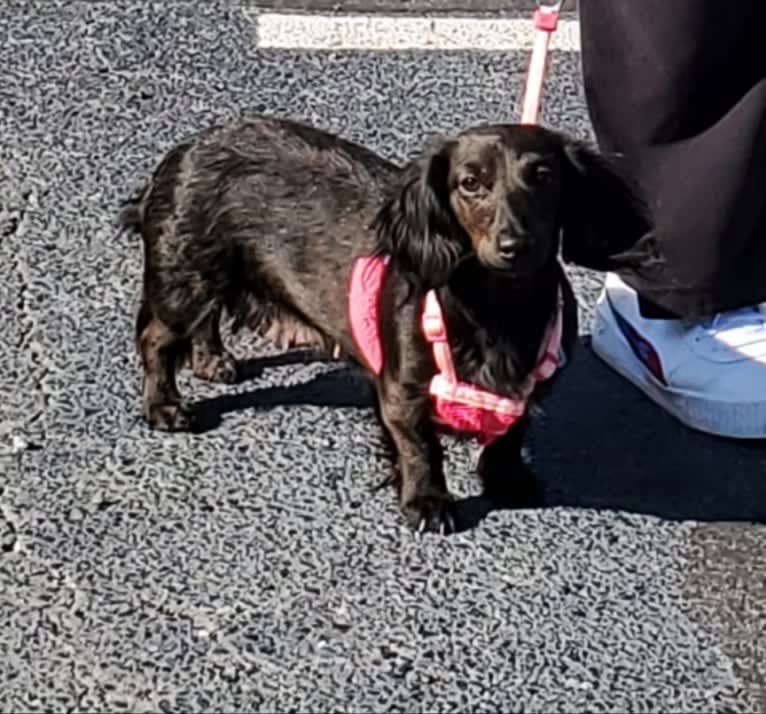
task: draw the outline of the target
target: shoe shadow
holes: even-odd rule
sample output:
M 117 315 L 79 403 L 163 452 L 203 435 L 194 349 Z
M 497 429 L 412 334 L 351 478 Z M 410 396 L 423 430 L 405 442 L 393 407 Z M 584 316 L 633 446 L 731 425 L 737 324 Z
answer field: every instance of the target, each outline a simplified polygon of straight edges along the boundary
M 633 512 L 674 520 L 766 522 L 766 440 L 750 441 L 725 439 L 708 435 L 684 426 L 596 357 L 589 347 L 589 340 L 582 340 L 576 355 L 544 405 L 545 417 L 537 421 L 531 431 L 531 442 L 544 505 Z
M 766 522 L 766 441 L 746 442 L 713 437 L 685 427 L 595 357 L 584 339 L 543 406 L 544 415 L 533 420 L 528 442 L 532 452 L 532 475 L 512 483 L 510 509 L 566 507 L 630 512 L 674 520 Z M 301 385 L 263 388 L 242 393 L 218 396 L 195 404 L 199 432 L 217 427 L 226 413 L 279 406 L 376 407 L 372 385 L 359 368 L 343 366 Z M 498 507 L 484 496 L 471 496 L 456 503 L 460 531 L 473 528 Z M 265 368 L 316 361 L 312 353 L 289 353 L 252 360 L 242 365 L 242 375 L 260 375 Z

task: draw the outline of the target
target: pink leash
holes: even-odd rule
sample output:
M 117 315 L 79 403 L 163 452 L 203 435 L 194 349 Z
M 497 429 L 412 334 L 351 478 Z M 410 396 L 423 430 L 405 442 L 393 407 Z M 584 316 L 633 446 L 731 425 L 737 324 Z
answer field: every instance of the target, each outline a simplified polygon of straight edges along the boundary
M 555 3 L 547 3 L 538 0 L 536 9 L 533 16 L 535 35 L 528 73 L 523 101 L 521 123 L 526 124 L 535 124 L 538 120 L 540 109 L 542 93 L 547 67 L 549 46 L 552 34 L 557 28 L 563 0 Z

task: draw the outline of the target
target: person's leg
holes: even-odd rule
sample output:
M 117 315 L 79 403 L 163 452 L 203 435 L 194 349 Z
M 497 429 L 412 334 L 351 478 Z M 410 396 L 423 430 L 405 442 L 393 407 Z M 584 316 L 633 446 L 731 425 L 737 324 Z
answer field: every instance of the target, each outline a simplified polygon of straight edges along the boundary
M 653 277 L 632 274 L 610 275 L 598 307 L 593 342 L 596 353 L 690 426 L 730 436 L 766 437 L 766 311 L 757 306 L 766 300 L 766 43 L 766 4 L 751 0 L 730 4 L 696 0 L 580 0 L 583 75 L 588 107 L 598 143 L 604 151 L 617 153 L 643 189 L 652 213 L 666 265 Z

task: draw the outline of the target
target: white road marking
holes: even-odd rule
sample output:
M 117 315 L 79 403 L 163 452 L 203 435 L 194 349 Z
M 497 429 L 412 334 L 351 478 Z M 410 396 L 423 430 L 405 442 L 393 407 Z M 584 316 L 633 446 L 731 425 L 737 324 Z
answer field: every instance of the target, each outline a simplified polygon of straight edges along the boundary
M 296 14 L 263 12 L 252 15 L 257 27 L 257 47 L 262 48 L 329 50 L 368 50 L 372 51 L 417 50 L 429 51 L 474 50 L 493 51 L 531 49 L 534 32 L 531 16 L 523 18 L 429 17 L 406 17 L 391 15 L 355 15 L 337 16 L 322 14 Z M 551 41 L 551 49 L 577 52 L 580 48 L 579 24 L 576 19 L 562 17 Z

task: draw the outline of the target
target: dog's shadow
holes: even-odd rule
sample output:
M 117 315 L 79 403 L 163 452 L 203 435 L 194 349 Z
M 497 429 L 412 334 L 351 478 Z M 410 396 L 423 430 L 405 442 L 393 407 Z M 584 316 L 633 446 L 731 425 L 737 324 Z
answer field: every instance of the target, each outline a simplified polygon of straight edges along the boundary
M 746 442 L 715 438 L 686 428 L 600 362 L 590 350 L 585 339 L 545 402 L 543 416 L 534 420 L 529 438 L 532 454 L 530 477 L 515 478 L 510 485 L 512 508 L 570 507 L 633 512 L 675 520 L 766 522 L 766 441 Z M 226 413 L 248 409 L 261 409 L 278 406 L 374 407 L 373 387 L 358 368 L 342 366 L 301 385 L 266 388 L 208 399 L 195 405 L 201 431 L 216 427 Z M 460 530 L 472 529 L 496 507 L 483 496 L 472 496 L 457 503 Z M 309 353 L 290 353 L 250 361 L 241 366 L 244 378 L 261 374 L 265 368 L 317 359 Z
M 353 366 L 342 365 L 307 382 L 291 386 L 273 386 L 245 392 L 222 395 L 200 401 L 195 404 L 195 432 L 202 433 L 218 428 L 225 414 L 245 410 L 257 410 L 280 406 L 292 406 L 309 405 L 331 407 L 374 407 L 374 397 L 371 383 L 365 379 L 361 371 Z M 296 350 L 290 352 L 240 361 L 237 366 L 238 382 L 244 382 L 261 376 L 269 369 L 279 367 L 327 361 L 323 356 L 308 350 Z

